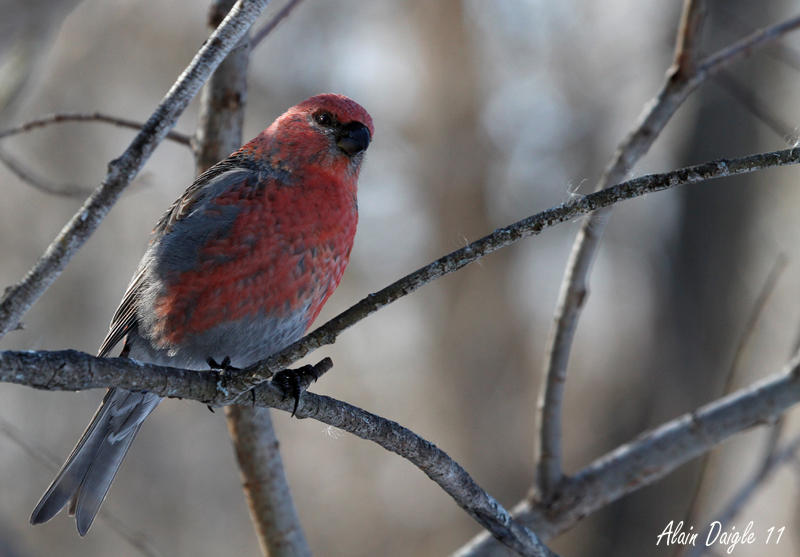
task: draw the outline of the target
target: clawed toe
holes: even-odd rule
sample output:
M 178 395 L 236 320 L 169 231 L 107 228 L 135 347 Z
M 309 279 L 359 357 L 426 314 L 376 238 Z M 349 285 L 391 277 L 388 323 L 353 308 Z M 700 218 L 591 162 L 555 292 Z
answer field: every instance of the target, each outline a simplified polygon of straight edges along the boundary
M 275 374 L 271 381 L 281 390 L 284 399 L 291 397 L 294 401 L 293 410 L 291 416 L 294 417 L 298 408 L 300 397 L 304 391 L 306 391 L 310 385 L 332 367 L 332 362 L 330 358 L 326 358 L 315 365 L 305 365 L 296 369 L 286 369 Z
M 240 371 L 240 368 L 231 365 L 231 359 L 229 356 L 225 356 L 222 361 L 218 363 L 213 357 L 208 357 L 206 361 L 211 369 L 216 370 L 227 372 L 236 371 Z

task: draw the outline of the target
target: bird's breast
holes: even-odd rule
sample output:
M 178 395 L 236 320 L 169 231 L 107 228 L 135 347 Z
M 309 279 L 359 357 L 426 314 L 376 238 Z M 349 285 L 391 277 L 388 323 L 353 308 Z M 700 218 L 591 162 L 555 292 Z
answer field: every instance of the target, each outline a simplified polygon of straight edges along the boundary
M 146 333 L 156 347 L 176 353 L 202 351 L 213 345 L 221 357 L 247 354 L 249 361 L 268 356 L 301 337 L 338 284 L 348 262 L 357 220 L 353 194 L 342 189 L 321 188 L 311 191 L 294 186 L 264 188 L 256 195 L 233 191 L 219 196 L 191 216 L 183 226 L 175 226 L 169 234 L 192 233 L 192 242 L 169 241 L 171 246 L 189 246 L 193 253 L 180 255 L 181 266 L 159 265 L 156 260 L 152 266 L 150 307 L 142 309 L 149 314 Z M 175 254 L 161 253 L 163 261 L 176 260 Z M 214 216 L 228 215 L 224 222 Z M 202 354 L 203 360 L 214 354 Z

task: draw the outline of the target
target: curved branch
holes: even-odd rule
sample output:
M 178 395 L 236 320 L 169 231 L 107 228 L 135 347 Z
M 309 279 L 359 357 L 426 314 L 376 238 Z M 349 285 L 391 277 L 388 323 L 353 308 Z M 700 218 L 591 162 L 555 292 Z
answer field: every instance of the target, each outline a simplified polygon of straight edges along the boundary
M 793 405 L 800 402 L 800 356 L 795 356 L 782 372 L 670 421 L 599 458 L 572 477 L 563 479 L 549 503 L 523 501 L 513 509 L 514 517 L 536 531 L 545 541 L 575 525 L 578 521 L 626 495 L 655 482 L 692 459 L 706 452 L 735 433 L 751 427 L 771 422 Z M 482 533 L 455 554 L 460 557 L 490 556 L 497 543 Z
M 72 122 L 97 122 L 111 124 L 115 126 L 139 131 L 144 127 L 144 123 L 135 121 L 98 112 L 87 113 L 65 112 L 47 115 L 24 123 L 12 128 L 0 131 L 0 139 L 8 137 L 51 125 Z M 188 135 L 170 130 L 164 138 L 185 146 L 191 146 L 191 139 Z
M 200 49 L 120 158 L 111 162 L 106 176 L 101 184 L 65 226 L 21 282 L 7 289 L 0 302 L 0 338 L 17 326 L 22 316 L 58 277 L 72 257 L 95 230 L 123 190 L 138 172 L 154 150 L 174 125 L 180 115 L 213 71 L 247 31 L 266 6 L 268 0 L 240 0 Z
M 333 343 L 341 332 L 385 306 L 411 293 L 430 282 L 455 271 L 493 252 L 579 216 L 608 207 L 624 200 L 682 185 L 697 183 L 713 179 L 747 173 L 766 168 L 800 163 L 800 148 L 752 155 L 735 159 L 720 159 L 664 173 L 644 176 L 580 197 L 508 225 L 409 274 L 379 291 L 368 296 L 280 352 L 249 367 L 234 380 L 232 399 L 268 378 L 319 347 Z
M 561 478 L 561 409 L 568 361 L 577 324 L 588 294 L 587 283 L 591 265 L 600 243 L 610 212 L 601 211 L 584 220 L 572 247 L 557 300 L 553 326 L 548 339 L 539 407 L 538 488 L 543 497 L 547 497 Z M 605 170 L 596 187 L 600 190 L 624 179 L 639 159 L 647 152 L 672 116 L 698 85 L 725 67 L 756 49 L 800 27 L 800 15 L 750 35 L 695 64 L 685 51 L 686 46 L 694 41 L 681 39 L 682 34 L 696 28 L 690 21 L 698 19 L 687 12 L 696 11 L 696 4 L 686 1 L 684 20 L 691 23 L 681 26 L 675 60 L 660 91 L 654 100 L 650 102 L 636 127 L 618 147 L 613 159 Z
M 553 555 L 532 532 L 512 519 L 509 512 L 477 484 L 462 467 L 436 446 L 395 422 L 340 401 L 305 391 L 301 396 L 296 416 L 300 418 L 309 417 L 374 442 L 412 462 L 441 487 L 469 514 L 499 540 L 522 555 L 547 557 Z M 73 350 L 58 351 L 0 351 L 0 382 L 9 382 L 46 390 L 81 390 L 90 388 L 119 387 L 131 390 L 146 390 L 162 396 L 197 400 L 212 406 L 226 405 L 229 401 L 232 378 L 214 371 L 193 371 L 142 363 L 122 358 L 101 358 Z M 254 406 L 275 408 L 291 412 L 295 402 L 284 397 L 283 393 L 268 381 L 254 388 L 247 400 Z
M 63 197 L 82 198 L 88 193 L 88 189 L 85 189 L 73 184 L 59 184 L 51 183 L 37 176 L 34 176 L 32 171 L 27 168 L 21 163 L 2 149 L 0 149 L 0 161 L 14 174 L 22 181 L 28 184 L 35 189 L 49 195 L 54 195 Z
M 673 420 L 602 456 L 574 476 L 562 482 L 553 500 L 545 505 L 524 501 L 515 508 L 516 521 L 528 526 L 547 539 L 572 526 L 585 516 L 642 487 L 652 483 L 736 433 L 753 426 L 769 422 L 800 401 L 800 356 L 797 356 L 778 374 Z M 192 399 L 216 406 L 227 404 L 230 379 L 213 371 L 194 371 L 144 364 L 122 358 L 100 358 L 72 350 L 60 351 L 0 351 L 0 380 L 46 390 L 80 390 L 89 388 L 118 387 L 134 390 L 146 390 L 164 396 Z M 479 522 L 504 539 L 525 540 L 526 532 L 519 523 L 510 520 L 507 511 L 478 487 L 463 469 L 438 448 L 396 423 L 332 398 L 306 392 L 301 395 L 297 416 L 313 418 L 377 443 L 414 463 L 446 491 Z M 250 399 L 253 405 L 292 411 L 293 401 L 284 399 L 280 390 L 267 381 L 255 388 Z M 484 555 L 494 544 L 484 533 L 459 555 Z

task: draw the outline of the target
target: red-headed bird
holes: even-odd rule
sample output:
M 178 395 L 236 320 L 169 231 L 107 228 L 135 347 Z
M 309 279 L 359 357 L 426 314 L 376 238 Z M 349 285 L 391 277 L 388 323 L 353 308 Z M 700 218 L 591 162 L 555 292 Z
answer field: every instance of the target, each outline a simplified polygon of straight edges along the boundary
M 258 136 L 198 177 L 157 223 L 147 249 L 114 317 L 98 355 L 105 356 L 123 339 L 122 355 L 141 361 L 190 369 L 207 369 L 210 360 L 241 368 L 275 353 L 301 337 L 339 283 L 349 259 L 357 223 L 357 180 L 361 163 L 374 132 L 371 117 L 359 104 L 341 95 L 325 94 L 312 97 L 289 109 Z M 98 411 L 30 517 L 33 525 L 49 520 L 69 502 L 81 536 L 86 534 L 141 424 L 162 400 L 156 394 L 110 388 Z

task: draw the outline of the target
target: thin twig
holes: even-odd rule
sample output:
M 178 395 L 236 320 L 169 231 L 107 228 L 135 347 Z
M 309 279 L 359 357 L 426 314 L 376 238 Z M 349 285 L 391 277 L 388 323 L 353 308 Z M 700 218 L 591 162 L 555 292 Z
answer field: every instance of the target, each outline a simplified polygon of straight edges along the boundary
M 86 113 L 64 112 L 44 116 L 24 123 L 18 126 L 4 130 L 0 130 L 0 139 L 8 137 L 51 125 L 73 122 L 97 122 L 111 124 L 116 126 L 139 131 L 144 127 L 144 123 L 135 121 L 98 112 Z M 190 136 L 176 131 L 171 131 L 163 138 L 189 147 L 191 143 Z
M 744 506 L 764 483 L 769 480 L 781 465 L 792 462 L 800 450 L 800 435 L 785 445 L 782 449 L 769 453 L 769 458 L 765 459 L 759 469 L 754 472 L 752 476 L 731 499 L 724 508 L 709 524 L 718 521 L 723 524 L 729 524 L 733 521 Z M 707 548 L 703 544 L 693 547 L 689 547 L 688 557 L 698 557 L 704 553 Z
M 23 315 L 57 278 L 70 260 L 95 230 L 123 190 L 139 171 L 156 147 L 174 125 L 180 115 L 216 67 L 247 31 L 266 6 L 269 0 L 240 0 L 226 18 L 203 45 L 140 131 L 122 155 L 110 163 L 108 173 L 101 184 L 65 226 L 21 282 L 7 289 L 0 301 L 0 338 L 16 327 Z
M 588 295 L 587 285 L 591 264 L 598 249 L 610 211 L 601 211 L 584 220 L 572 247 L 557 301 L 553 325 L 548 340 L 539 407 L 539 456 L 537 480 L 540 494 L 546 498 L 555 488 L 561 476 L 561 412 L 568 360 L 578 321 Z M 648 104 L 645 112 L 632 132 L 620 145 L 597 185 L 598 190 L 624 179 L 633 166 L 649 149 L 664 127 L 691 92 L 703 81 L 723 68 L 756 49 L 800 27 L 800 15 L 750 35 L 706 58 L 694 66 L 694 71 L 688 74 L 683 71 L 687 66 L 678 58 L 669 71 L 665 83 L 656 98 Z M 681 29 L 695 29 L 690 24 Z M 675 56 L 681 56 L 679 48 Z M 678 45 L 686 43 L 679 40 Z
M 13 173 L 21 180 L 31 186 L 35 189 L 47 194 L 65 197 L 82 198 L 91 190 L 72 184 L 55 184 L 33 174 L 33 172 L 4 150 L 0 148 L 0 161 Z
M 761 101 L 755 92 L 741 85 L 731 73 L 723 70 L 715 76 L 714 81 L 718 85 L 750 113 L 774 132 L 778 136 L 789 144 L 794 144 L 798 138 L 797 128 L 788 124 L 779 116 L 775 112 L 774 108 L 770 105 Z
M 771 422 L 800 400 L 800 355 L 784 366 L 783 371 L 668 422 L 599 458 L 573 476 L 564 479 L 551 502 L 539 503 L 526 500 L 516 505 L 512 512 L 515 517 L 535 531 L 546 541 L 575 525 L 580 520 L 626 495 L 661 479 L 680 466 L 709 450 L 735 433 L 751 427 Z M 481 533 L 454 554 L 460 557 L 487 557 L 497 546 L 495 541 Z
M 727 372 L 721 395 L 725 396 L 732 391 L 743 356 L 769 299 L 774 291 L 780 276 L 787 266 L 787 258 L 782 252 L 776 260 L 755 300 L 738 341 L 731 363 Z M 702 456 L 699 465 L 699 473 L 683 519 L 683 524 L 693 524 L 698 511 L 700 497 L 708 475 L 713 452 L 709 451 Z M 689 547 L 677 544 L 672 554 L 676 556 L 684 554 Z M 774 446 L 768 448 L 767 459 L 772 452 Z M 775 427 L 770 430 L 775 433 Z
M 251 48 L 254 48 L 260 44 L 278 25 L 281 21 L 287 17 L 300 2 L 302 0 L 289 0 L 285 6 L 275 13 L 275 15 L 259 29 L 254 32 L 251 39 Z
M 13 442 L 31 458 L 42 465 L 50 472 L 54 474 L 59 470 L 61 461 L 45 448 L 30 442 L 23 433 L 7 420 L 0 416 L 0 433 Z M 153 547 L 145 533 L 130 530 L 125 521 L 119 518 L 110 508 L 108 502 L 99 512 L 99 518 L 106 523 L 123 539 L 142 554 L 148 557 L 160 557 L 160 553 Z
M 340 401 L 305 391 L 301 396 L 296 414 L 298 418 L 310 417 L 375 442 L 412 462 L 441 487 L 480 524 L 505 544 L 522 555 L 552 556 L 533 533 L 515 522 L 507 511 L 475 482 L 464 469 L 433 444 L 394 422 Z M 229 401 L 230 379 L 214 371 L 187 370 L 141 363 L 123 358 L 101 358 L 73 350 L 57 351 L 0 351 L 0 380 L 46 390 L 77 390 L 114 386 L 132 390 L 146 390 L 162 396 L 198 400 L 213 406 L 226 405 Z M 268 381 L 253 389 L 247 401 L 254 406 L 275 408 L 289 412 L 293 410 L 294 402 L 284 396 L 283 392 Z
M 800 164 L 800 149 L 788 149 L 735 159 L 722 159 L 664 173 L 643 176 L 585 196 L 574 198 L 563 204 L 533 215 L 502 228 L 438 259 L 368 296 L 280 352 L 263 361 L 254 364 L 235 377 L 231 385 L 233 399 L 319 347 L 333 343 L 341 332 L 383 307 L 411 293 L 428 283 L 465 266 L 488 254 L 539 233 L 558 224 L 572 220 L 579 216 L 608 207 L 624 200 L 682 185 L 698 183 L 703 181 L 746 173 L 770 167 Z

